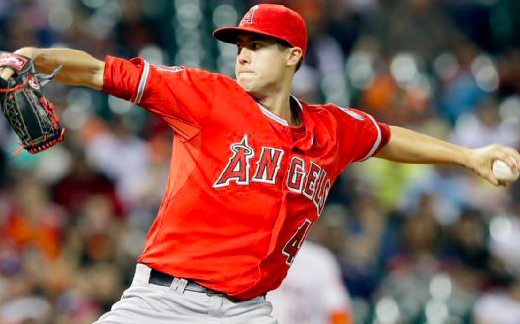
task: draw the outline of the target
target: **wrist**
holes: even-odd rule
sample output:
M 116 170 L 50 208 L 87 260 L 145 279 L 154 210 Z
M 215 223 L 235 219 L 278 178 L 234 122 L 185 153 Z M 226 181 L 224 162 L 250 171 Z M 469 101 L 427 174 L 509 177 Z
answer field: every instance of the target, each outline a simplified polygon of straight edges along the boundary
M 461 147 L 460 152 L 459 158 L 457 162 L 460 165 L 465 167 L 469 169 L 472 169 L 472 165 L 471 163 L 473 160 L 472 156 L 473 152 L 473 150 L 469 148 L 465 147 Z
M 33 60 L 30 56 L 30 52 L 29 48 L 22 48 L 13 53 L 5 52 L 1 53 L 0 58 L 0 66 L 1 64 L 0 73 L 0 78 L 4 80 L 2 82 L 1 89 L 6 87 L 5 81 L 11 78 L 14 74 L 19 73 L 23 73 L 27 72 L 28 68 L 28 62 Z
M 36 48 L 32 47 L 24 47 L 15 51 L 14 54 L 21 55 L 26 57 L 29 58 L 34 61 L 36 59 L 37 53 L 38 52 Z

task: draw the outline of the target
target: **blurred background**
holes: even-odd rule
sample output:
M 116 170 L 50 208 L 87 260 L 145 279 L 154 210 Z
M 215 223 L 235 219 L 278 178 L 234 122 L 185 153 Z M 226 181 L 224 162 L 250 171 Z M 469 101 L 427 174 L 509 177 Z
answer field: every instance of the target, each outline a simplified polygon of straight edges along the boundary
M 132 104 L 85 89 L 52 84 L 45 91 L 54 103 L 67 130 L 66 142 L 41 154 L 10 156 L 19 144 L 4 118 L 0 118 L 0 323 L 90 323 L 111 307 L 131 281 L 137 256 L 160 203 L 168 168 L 172 132 L 157 118 Z M 498 189 L 459 167 L 399 165 L 372 158 L 366 162 L 350 166 L 337 180 L 324 213 L 310 235 L 311 239 L 333 253 L 340 267 L 342 280 L 350 296 L 350 313 L 354 323 L 520 323 L 520 184 Z M 331 102 L 367 111 L 384 122 L 409 128 L 472 148 L 494 143 L 520 147 L 520 4 L 517 0 L 279 0 L 304 15 L 309 31 L 309 48 L 305 62 L 294 82 L 294 95 L 311 103 Z M 235 24 L 255 1 L 208 0 L 0 0 L 0 48 L 10 52 L 24 46 L 69 47 L 85 50 L 101 59 L 108 54 L 128 58 L 140 56 L 155 64 L 195 66 L 232 76 L 236 51 L 235 46 L 215 42 L 210 32 L 219 26 Z

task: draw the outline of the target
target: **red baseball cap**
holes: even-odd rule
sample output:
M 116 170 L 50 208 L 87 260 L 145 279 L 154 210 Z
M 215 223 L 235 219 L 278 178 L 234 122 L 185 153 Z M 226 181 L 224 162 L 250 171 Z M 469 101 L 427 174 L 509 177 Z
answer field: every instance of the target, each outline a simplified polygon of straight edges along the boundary
M 268 4 L 262 4 L 254 6 L 248 11 L 240 22 L 238 27 L 223 27 L 218 29 L 213 32 L 213 36 L 221 41 L 229 43 L 235 43 L 239 34 L 244 31 L 270 36 L 283 40 L 296 47 L 300 47 L 305 55 L 307 44 L 307 32 L 304 20 L 298 13 L 282 5 Z

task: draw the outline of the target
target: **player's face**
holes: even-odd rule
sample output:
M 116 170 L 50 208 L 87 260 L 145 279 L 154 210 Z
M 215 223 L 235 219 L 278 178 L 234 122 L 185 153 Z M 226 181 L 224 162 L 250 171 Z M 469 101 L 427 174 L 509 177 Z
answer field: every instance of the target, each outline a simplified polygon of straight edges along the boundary
M 247 92 L 253 96 L 261 96 L 268 92 L 276 89 L 287 71 L 287 53 L 276 42 L 275 38 L 260 35 L 244 33 L 238 37 L 237 44 L 237 57 L 235 71 L 238 84 Z

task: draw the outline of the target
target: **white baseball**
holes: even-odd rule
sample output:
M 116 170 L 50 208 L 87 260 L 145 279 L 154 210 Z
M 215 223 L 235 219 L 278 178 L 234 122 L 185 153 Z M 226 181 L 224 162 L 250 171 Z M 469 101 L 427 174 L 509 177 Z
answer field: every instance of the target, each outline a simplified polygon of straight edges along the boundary
M 516 181 L 518 178 L 520 173 L 518 169 L 518 166 L 516 162 L 513 157 L 509 157 L 515 162 L 513 163 L 517 166 L 514 171 L 509 168 L 509 167 L 504 161 L 500 160 L 495 160 L 492 166 L 492 170 L 495 177 L 498 180 L 506 181 L 511 182 Z

